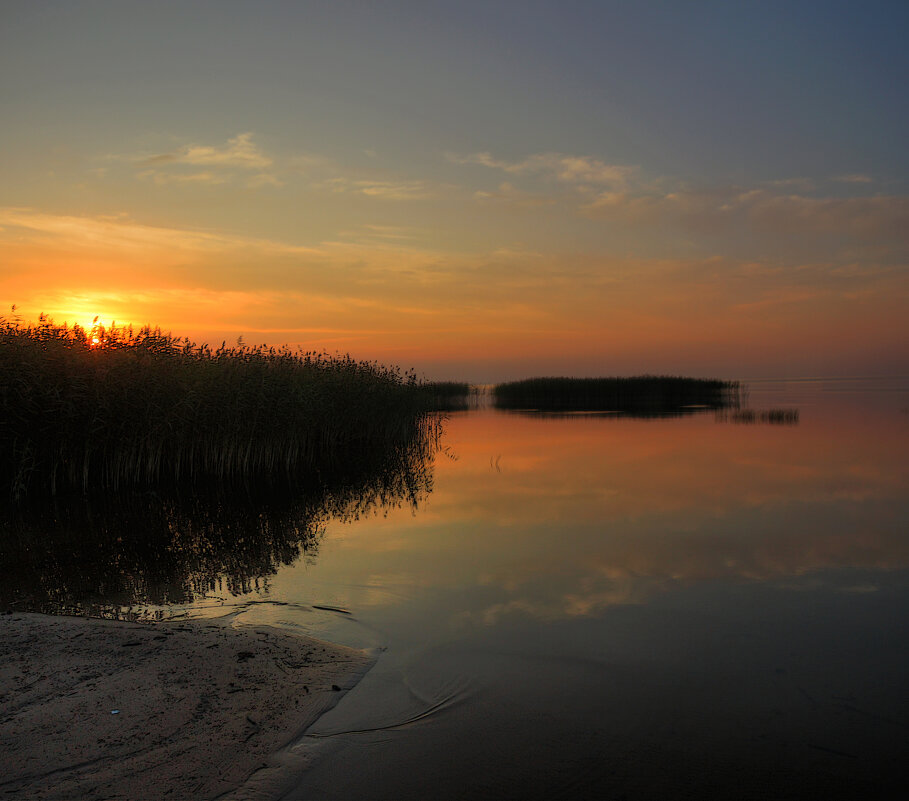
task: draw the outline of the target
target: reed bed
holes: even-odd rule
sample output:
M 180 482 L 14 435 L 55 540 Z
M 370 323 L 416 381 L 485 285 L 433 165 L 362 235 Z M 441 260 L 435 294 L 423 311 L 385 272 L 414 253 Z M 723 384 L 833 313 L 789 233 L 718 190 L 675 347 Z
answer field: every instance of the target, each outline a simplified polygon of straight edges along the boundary
M 541 377 L 499 384 L 493 388 L 494 405 L 498 408 L 515 410 L 520 409 L 548 412 L 583 411 L 612 411 L 631 414 L 648 415 L 678 414 L 697 408 L 709 409 L 736 408 L 741 404 L 741 390 L 740 382 L 671 376 L 644 376 L 630 377 L 574 378 L 556 377 Z
M 0 316 L 0 490 L 12 497 L 67 491 L 111 490 L 164 483 L 193 485 L 202 481 L 243 483 L 306 471 L 319 473 L 364 459 L 370 452 L 390 450 L 411 439 L 443 394 L 398 369 L 342 356 L 269 347 L 199 345 L 149 326 L 141 329 L 96 326 L 90 331 L 77 326 L 58 325 L 43 315 L 35 325 Z

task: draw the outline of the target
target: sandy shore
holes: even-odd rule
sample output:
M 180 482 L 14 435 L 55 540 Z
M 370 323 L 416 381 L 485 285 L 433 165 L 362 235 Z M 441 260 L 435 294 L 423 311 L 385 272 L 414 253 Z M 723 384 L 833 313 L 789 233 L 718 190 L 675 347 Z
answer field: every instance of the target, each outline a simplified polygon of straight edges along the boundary
M 262 626 L 236 627 L 217 621 L 141 624 L 20 613 L 0 616 L 0 797 L 28 799 L 205 799 L 233 793 L 258 771 L 271 767 L 272 757 L 340 699 L 371 665 L 370 657 L 363 652 Z

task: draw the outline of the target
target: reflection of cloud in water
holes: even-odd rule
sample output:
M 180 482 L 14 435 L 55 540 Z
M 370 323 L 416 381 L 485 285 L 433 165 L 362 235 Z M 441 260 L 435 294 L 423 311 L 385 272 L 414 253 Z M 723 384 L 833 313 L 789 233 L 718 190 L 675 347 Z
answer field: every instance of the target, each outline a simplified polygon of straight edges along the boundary
M 584 617 L 596 614 L 609 606 L 634 603 L 643 603 L 651 593 L 644 591 L 643 582 L 626 580 L 609 582 L 609 586 L 598 588 L 590 588 L 583 592 L 566 594 L 552 599 L 536 597 L 519 598 L 491 605 L 478 612 L 465 613 L 460 620 L 491 626 L 496 625 L 509 615 L 526 615 L 540 620 L 549 621 L 574 617 Z
M 481 583 L 508 600 L 499 600 L 474 615 L 485 623 L 519 611 L 544 620 L 593 615 L 612 605 L 645 602 L 655 594 L 701 582 L 738 581 L 769 582 L 842 568 L 884 570 L 909 569 L 909 539 L 900 523 L 900 502 L 855 505 L 851 509 L 838 505 L 831 509 L 813 505 L 793 509 L 749 512 L 750 517 L 737 531 L 729 531 L 725 520 L 703 521 L 703 528 L 693 531 L 667 531 L 672 522 L 664 517 L 612 531 L 592 528 L 566 536 L 562 541 L 563 555 L 504 567 L 496 573 L 486 572 Z M 869 591 L 869 585 L 852 584 L 842 590 L 853 592 Z M 576 559 L 563 554 L 578 554 Z
M 459 613 L 453 622 L 460 626 L 496 626 L 511 617 L 527 617 L 546 622 L 577 618 L 596 617 L 611 607 L 646 603 L 658 595 L 694 585 L 696 581 L 680 577 L 644 576 L 618 578 L 588 576 L 577 581 L 583 586 L 577 591 L 565 590 L 559 595 L 556 588 L 542 589 L 532 583 L 518 591 L 518 596 L 477 609 Z M 791 592 L 833 592 L 851 595 L 866 595 L 881 592 L 881 585 L 868 581 L 855 584 L 852 573 L 861 566 L 850 565 L 845 575 L 838 564 L 815 568 L 809 575 L 786 576 L 777 582 L 774 576 L 765 576 L 762 581 L 771 582 L 777 590 Z M 909 568 L 909 560 L 904 560 L 901 564 L 892 566 L 892 569 Z M 732 572 L 725 579 L 744 579 Z
M 440 464 L 433 498 L 416 518 L 383 521 L 399 549 L 393 570 L 379 571 L 384 530 L 368 522 L 354 536 L 360 557 L 374 575 L 394 575 L 396 584 L 464 594 L 461 618 L 481 624 L 517 614 L 547 620 L 595 615 L 612 605 L 645 602 L 658 594 L 702 582 L 783 582 L 841 568 L 891 570 L 909 567 L 909 538 L 905 537 L 909 467 L 904 458 L 906 439 L 875 417 L 815 423 L 813 418 L 795 428 L 717 426 L 712 419 L 661 421 L 535 420 L 512 415 L 477 413 L 451 421 L 449 442 L 458 462 Z M 490 455 L 499 456 L 501 472 L 489 470 Z M 853 581 L 839 589 L 856 593 L 860 582 Z

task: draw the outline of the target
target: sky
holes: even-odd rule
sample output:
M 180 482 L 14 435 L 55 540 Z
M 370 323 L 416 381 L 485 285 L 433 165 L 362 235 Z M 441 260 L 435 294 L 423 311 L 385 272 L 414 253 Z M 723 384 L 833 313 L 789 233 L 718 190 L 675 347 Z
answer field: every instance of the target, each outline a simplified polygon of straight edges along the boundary
M 152 324 L 198 341 L 285 344 L 415 368 L 426 377 L 486 382 L 538 375 L 688 374 L 735 378 L 909 374 L 909 23 L 909 3 L 893 2 L 474 2 L 44 2 L 0 0 L 0 315 L 14 304 L 26 320 L 44 312 L 59 322 Z

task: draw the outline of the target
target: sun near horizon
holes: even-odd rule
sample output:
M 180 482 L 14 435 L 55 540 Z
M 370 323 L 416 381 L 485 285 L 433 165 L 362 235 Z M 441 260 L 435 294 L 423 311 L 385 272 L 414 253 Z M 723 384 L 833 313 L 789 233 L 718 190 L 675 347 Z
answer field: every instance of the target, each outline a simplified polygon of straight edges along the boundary
M 79 3 L 44 8 L 12 1 L 0 13 L 0 90 L 5 112 L 0 148 L 0 299 L 29 320 L 43 312 L 58 322 L 156 326 L 196 341 L 283 344 L 415 368 L 431 378 L 486 382 L 543 374 L 683 373 L 735 378 L 909 374 L 909 193 L 907 187 L 909 112 L 902 98 L 909 65 L 901 35 L 908 12 L 892 4 L 865 10 L 848 3 L 740 7 L 709 3 L 650 12 L 649 4 L 537 5 L 521 14 L 481 4 L 325 8 L 196 4 L 165 16 L 151 7 Z

